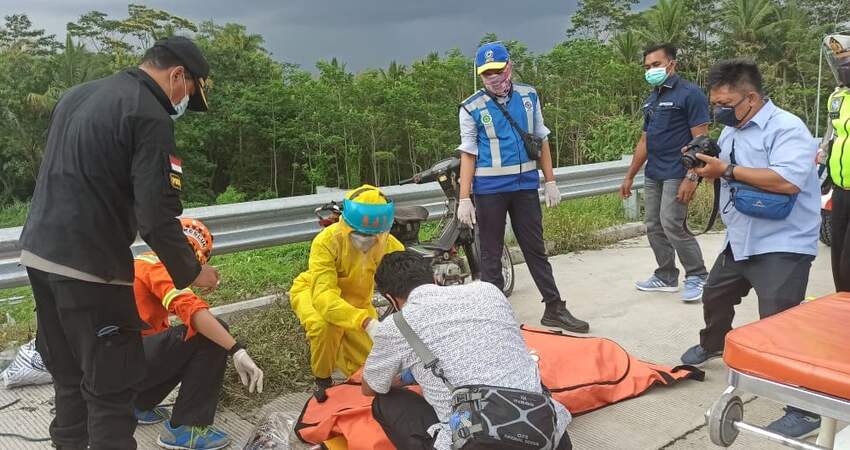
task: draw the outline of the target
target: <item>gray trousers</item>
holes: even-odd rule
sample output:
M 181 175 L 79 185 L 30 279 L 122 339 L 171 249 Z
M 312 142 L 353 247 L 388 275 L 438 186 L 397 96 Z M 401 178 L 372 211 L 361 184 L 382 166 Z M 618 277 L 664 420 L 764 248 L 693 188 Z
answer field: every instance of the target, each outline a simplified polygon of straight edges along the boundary
M 645 221 L 648 239 L 655 256 L 658 266 L 655 272 L 657 277 L 666 283 L 674 286 L 678 284 L 679 271 L 676 265 L 675 258 L 677 253 L 687 276 L 706 276 L 707 272 L 699 244 L 691 233 L 685 228 L 688 206 L 677 201 L 676 197 L 682 180 L 678 179 L 660 181 L 646 178 L 645 183 Z

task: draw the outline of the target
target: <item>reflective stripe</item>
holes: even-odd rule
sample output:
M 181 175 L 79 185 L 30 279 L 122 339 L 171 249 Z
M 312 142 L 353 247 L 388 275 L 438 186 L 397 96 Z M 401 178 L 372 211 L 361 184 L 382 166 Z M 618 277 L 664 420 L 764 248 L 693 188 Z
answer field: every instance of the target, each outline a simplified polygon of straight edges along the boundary
M 534 108 L 534 104 L 531 99 L 528 95 L 522 95 L 521 97 L 523 102 L 523 106 L 525 110 L 526 114 L 527 124 L 527 133 L 534 134 L 534 116 L 533 112 Z M 531 108 L 525 108 L 525 103 L 528 102 L 531 104 Z
M 508 175 L 514 175 L 538 170 L 537 161 L 530 161 L 522 164 L 503 167 L 480 167 L 476 168 L 474 176 L 479 177 L 499 176 Z
M 175 288 L 171 290 L 163 297 L 162 302 L 163 305 L 167 310 L 173 300 L 180 295 L 184 294 L 193 293 L 191 289 L 188 288 L 184 289 L 177 289 Z
M 528 85 L 516 83 L 512 86 L 516 92 L 520 93 L 520 95 L 526 96 L 532 93 L 536 92 L 534 88 Z
M 520 94 L 526 112 L 527 124 L 527 132 L 533 134 L 535 129 L 534 124 L 534 115 L 533 113 L 535 104 L 530 97 L 530 94 L 536 93 L 535 89 L 530 86 L 522 84 L 514 84 L 514 91 Z M 525 101 L 531 103 L 531 108 L 525 108 Z
M 490 112 L 486 105 L 485 97 L 479 97 L 479 98 L 469 104 L 477 109 L 478 109 L 482 116 L 486 114 L 491 117 L 488 123 L 482 123 L 483 125 L 490 144 L 491 167 L 501 167 L 501 156 L 499 140 L 495 130 L 494 121 Z
M 140 260 L 151 264 L 155 264 L 160 262 L 159 258 L 157 256 L 153 255 L 147 255 L 143 254 L 136 257 L 137 260 Z

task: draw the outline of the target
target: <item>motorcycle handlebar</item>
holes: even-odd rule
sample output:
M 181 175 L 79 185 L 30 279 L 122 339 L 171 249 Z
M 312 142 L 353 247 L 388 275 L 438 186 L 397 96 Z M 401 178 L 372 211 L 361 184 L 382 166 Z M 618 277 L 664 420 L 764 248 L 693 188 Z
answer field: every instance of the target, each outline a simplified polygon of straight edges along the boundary
M 435 166 L 415 174 L 410 178 L 403 180 L 399 182 L 400 185 L 409 184 L 420 184 L 435 181 L 438 174 L 450 170 L 457 170 L 461 164 L 455 157 L 450 160 L 445 160 L 438 162 Z
M 418 173 L 414 175 L 410 178 L 403 180 L 399 182 L 400 185 L 411 184 L 417 184 L 426 183 L 433 180 L 429 179 L 433 177 L 433 172 L 430 168 L 426 170 Z

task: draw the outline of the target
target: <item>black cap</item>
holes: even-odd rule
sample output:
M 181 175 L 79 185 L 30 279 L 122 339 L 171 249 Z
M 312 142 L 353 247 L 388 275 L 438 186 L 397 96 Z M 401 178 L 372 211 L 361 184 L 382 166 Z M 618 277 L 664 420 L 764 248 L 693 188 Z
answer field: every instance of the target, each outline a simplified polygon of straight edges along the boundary
M 172 52 L 181 62 L 185 68 L 195 80 L 195 94 L 190 97 L 188 109 L 194 111 L 207 111 L 208 107 L 205 92 L 206 83 L 210 68 L 208 63 L 201 51 L 193 41 L 185 37 L 179 36 L 174 36 L 157 41 L 153 46 L 165 48 Z

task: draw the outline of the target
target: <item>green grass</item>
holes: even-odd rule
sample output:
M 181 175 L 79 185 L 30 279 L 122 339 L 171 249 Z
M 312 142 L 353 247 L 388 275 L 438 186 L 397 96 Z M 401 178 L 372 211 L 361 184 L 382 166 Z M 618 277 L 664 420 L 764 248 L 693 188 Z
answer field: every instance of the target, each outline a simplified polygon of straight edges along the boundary
M 621 200 L 617 194 L 609 194 L 600 196 L 576 199 L 562 202 L 557 208 L 551 209 L 544 208 L 544 239 L 555 242 L 555 253 L 563 253 L 600 248 L 605 245 L 612 243 L 612 239 L 599 236 L 598 231 L 611 226 L 626 223 L 627 221 Z
M 245 343 L 249 354 L 264 372 L 264 392 L 260 394 L 250 394 L 241 383 L 231 363 L 228 367 L 222 392 L 221 402 L 223 406 L 230 407 L 241 413 L 249 412 L 280 395 L 291 392 L 307 390 L 312 384 L 313 380 L 310 370 L 309 347 L 304 337 L 304 333 L 288 302 L 284 301 L 276 304 L 267 309 L 245 315 L 229 323 L 231 331 L 241 342 Z
M 20 202 L 16 202 L 9 205 L 0 207 L 0 228 L 14 227 L 23 225 L 26 219 L 29 207 L 29 203 Z
M 281 293 L 288 290 L 293 279 L 301 272 L 306 269 L 310 246 L 310 242 L 306 242 L 217 256 L 213 253 L 210 264 L 218 268 L 220 272 L 222 281 L 219 289 L 204 298 L 213 306 L 227 304 L 268 294 Z
M 0 350 L 10 345 L 21 345 L 34 337 L 35 331 L 35 314 L 31 288 L 27 287 L 0 290 Z

